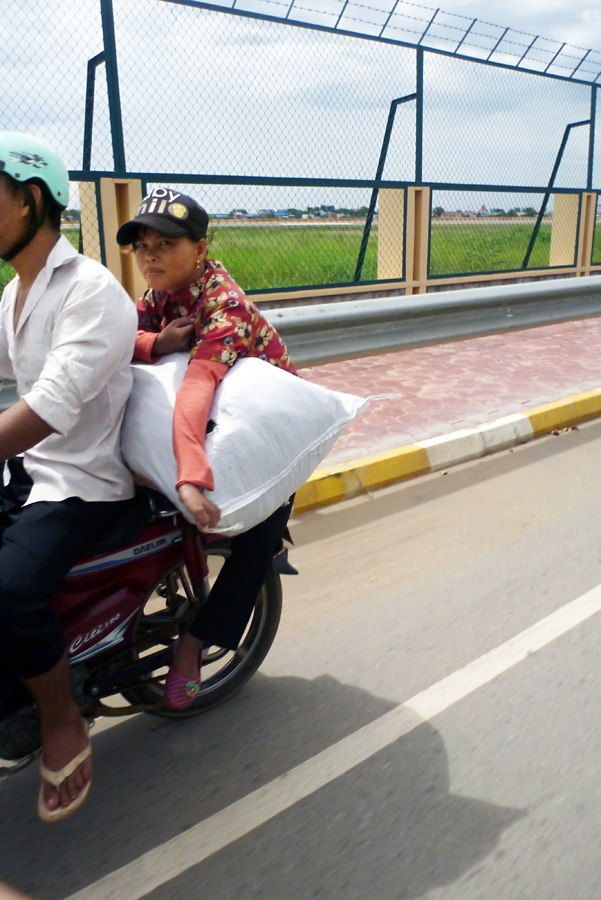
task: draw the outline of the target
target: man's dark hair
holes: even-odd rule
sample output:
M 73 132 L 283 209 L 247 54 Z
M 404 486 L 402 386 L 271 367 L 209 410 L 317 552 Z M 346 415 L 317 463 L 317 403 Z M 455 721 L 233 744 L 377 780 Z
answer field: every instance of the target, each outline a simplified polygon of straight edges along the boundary
M 9 194 L 15 198 L 19 193 L 23 195 L 32 209 L 36 208 L 34 197 L 28 185 L 34 184 L 38 186 L 41 192 L 43 201 L 43 215 L 41 225 L 45 220 L 53 231 L 60 233 L 62 214 L 66 207 L 62 206 L 56 202 L 45 182 L 40 179 L 36 178 L 29 179 L 27 182 L 21 183 L 4 172 L 0 172 L 0 178 L 3 177 Z

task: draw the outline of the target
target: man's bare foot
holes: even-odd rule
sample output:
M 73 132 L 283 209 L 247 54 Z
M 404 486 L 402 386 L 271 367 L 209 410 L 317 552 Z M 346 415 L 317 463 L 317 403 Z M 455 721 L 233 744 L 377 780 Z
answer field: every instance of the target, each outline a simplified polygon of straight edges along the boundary
M 185 633 L 180 637 L 175 646 L 173 661 L 174 667 L 178 674 L 185 678 L 193 680 L 198 679 L 199 671 L 198 659 L 203 646 L 202 642 L 189 633 Z
M 30 900 L 30 898 L 14 889 L 3 883 L 0 883 L 0 900 Z
M 91 778 L 91 761 L 86 759 L 56 785 L 49 783 L 48 778 L 70 764 L 88 747 L 87 726 L 72 696 L 68 658 L 66 652 L 51 670 L 23 681 L 25 685 L 33 695 L 39 708 L 42 740 L 42 764 L 48 771 L 44 777 L 38 807 L 39 816 L 48 822 L 62 817 L 54 814 L 77 799 L 85 789 Z
M 88 738 L 86 723 L 78 712 L 70 720 L 42 727 L 42 762 L 49 770 L 57 772 L 69 763 L 87 746 Z M 49 811 L 54 811 L 60 806 L 64 807 L 76 799 L 91 779 L 92 769 L 92 759 L 88 758 L 56 788 L 44 779 L 43 782 L 44 802 Z

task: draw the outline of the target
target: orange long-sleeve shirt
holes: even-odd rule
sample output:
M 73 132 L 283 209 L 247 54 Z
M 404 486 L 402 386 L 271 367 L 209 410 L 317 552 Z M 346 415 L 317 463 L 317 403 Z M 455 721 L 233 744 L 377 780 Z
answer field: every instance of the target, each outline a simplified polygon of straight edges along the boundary
M 184 378 L 176 396 L 173 423 L 173 444 L 177 465 L 177 487 L 184 483 L 190 483 L 209 490 L 214 490 L 213 477 L 204 447 L 209 412 L 215 390 L 229 369 L 228 365 L 194 357 L 189 363 Z M 151 363 L 156 362 L 158 357 L 152 355 L 152 349 L 158 334 L 139 330 L 136 335 L 134 358 Z
M 225 364 L 194 358 L 189 363 L 184 378 L 176 396 L 173 424 L 173 446 L 177 463 L 178 475 L 177 487 L 184 483 L 189 483 L 214 491 L 214 482 L 204 445 L 210 406 L 216 389 L 230 367 Z

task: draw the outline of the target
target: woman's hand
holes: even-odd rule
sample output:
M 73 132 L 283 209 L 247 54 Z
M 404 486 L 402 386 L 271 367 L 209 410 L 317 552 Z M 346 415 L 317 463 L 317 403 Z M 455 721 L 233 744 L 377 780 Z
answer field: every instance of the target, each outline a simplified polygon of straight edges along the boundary
M 196 524 L 199 530 L 206 528 L 215 528 L 219 521 L 221 514 L 220 509 L 205 497 L 200 488 L 190 483 L 183 483 L 178 489 L 178 495 L 186 508 L 194 518 Z
M 158 336 L 153 345 L 153 355 L 163 355 L 173 352 L 186 350 L 190 349 L 194 335 L 194 329 L 193 320 L 189 317 L 185 316 L 172 321 L 164 329 Z

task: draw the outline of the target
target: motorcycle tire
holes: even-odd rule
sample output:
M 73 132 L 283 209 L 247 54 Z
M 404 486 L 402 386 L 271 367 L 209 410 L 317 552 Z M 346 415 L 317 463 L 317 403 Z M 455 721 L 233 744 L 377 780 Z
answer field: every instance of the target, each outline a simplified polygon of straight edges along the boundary
M 262 664 L 274 640 L 279 624 L 282 605 L 282 588 L 279 574 L 271 566 L 257 598 L 250 621 L 235 653 L 220 647 L 205 647 L 203 651 L 202 679 L 200 692 L 191 705 L 183 710 L 174 710 L 161 705 L 166 668 L 158 673 L 154 673 L 147 683 L 125 690 L 121 693 L 129 703 L 149 707 L 145 711 L 149 714 L 167 718 L 185 718 L 202 713 L 223 703 L 240 690 Z M 181 618 L 192 609 L 199 609 L 200 605 L 194 597 L 183 564 L 165 572 L 148 599 L 138 623 L 138 631 L 160 616 L 173 611 L 178 607 L 177 618 Z M 225 560 L 230 554 L 229 543 L 214 543 L 205 548 L 209 567 L 218 559 Z M 177 638 L 179 631 L 175 625 L 172 642 Z M 157 606 L 157 597 L 165 601 Z

